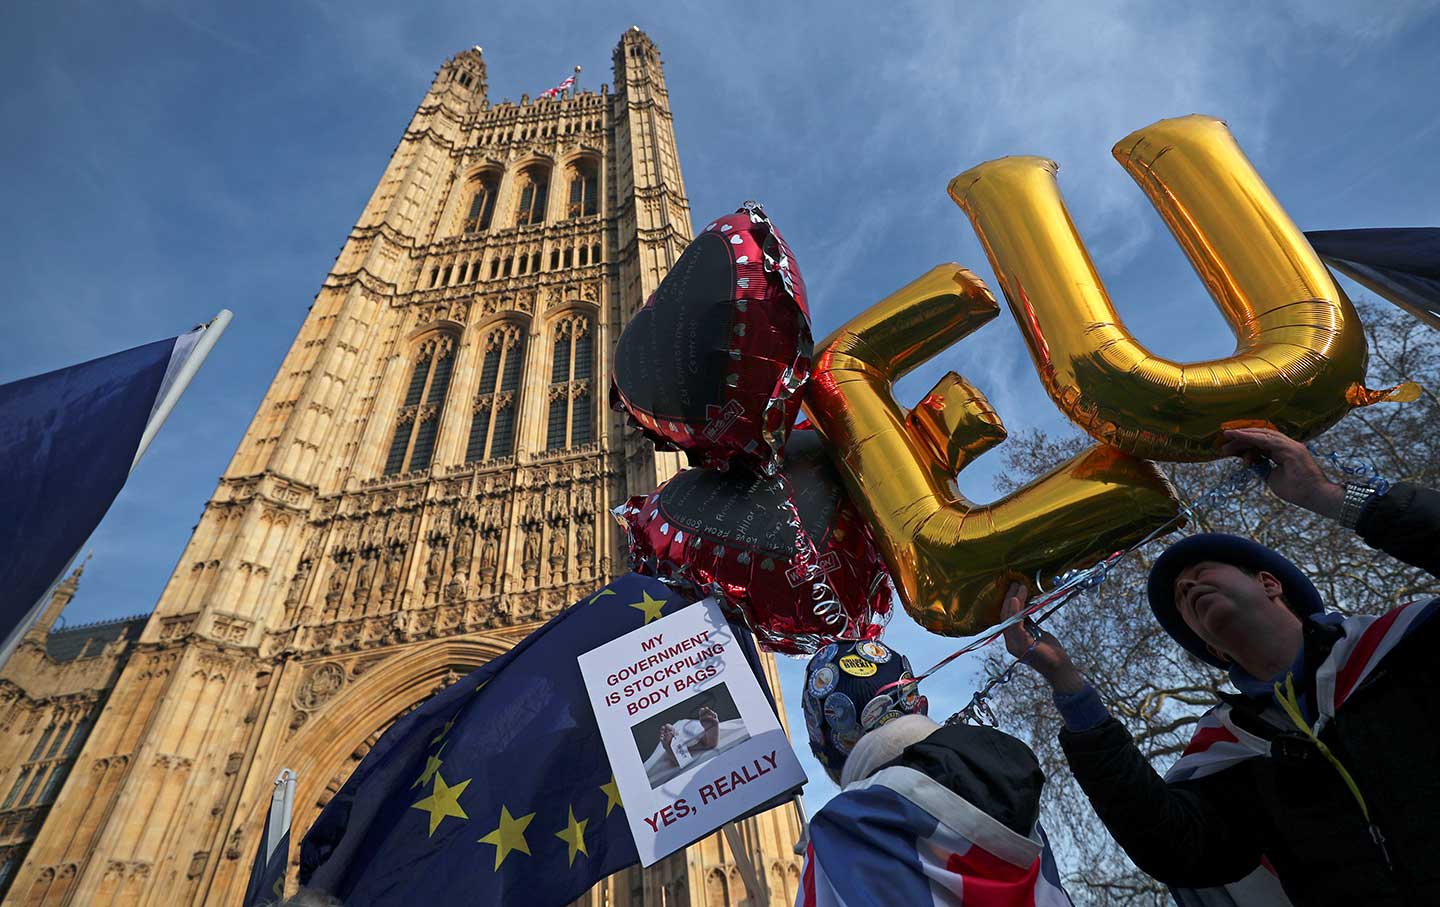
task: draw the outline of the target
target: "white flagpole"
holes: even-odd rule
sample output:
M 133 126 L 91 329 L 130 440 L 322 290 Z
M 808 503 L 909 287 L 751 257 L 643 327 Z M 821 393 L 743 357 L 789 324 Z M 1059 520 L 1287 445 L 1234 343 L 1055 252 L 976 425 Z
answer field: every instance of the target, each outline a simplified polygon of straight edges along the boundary
M 271 806 L 268 814 L 265 838 L 267 851 L 266 856 L 267 863 L 272 856 L 281 839 L 290 828 L 297 776 L 294 771 L 284 767 L 275 780 Z
M 205 327 L 194 348 L 156 406 L 141 438 L 131 468 L 132 472 L 152 441 L 225 329 L 233 318 L 233 312 L 223 308 Z

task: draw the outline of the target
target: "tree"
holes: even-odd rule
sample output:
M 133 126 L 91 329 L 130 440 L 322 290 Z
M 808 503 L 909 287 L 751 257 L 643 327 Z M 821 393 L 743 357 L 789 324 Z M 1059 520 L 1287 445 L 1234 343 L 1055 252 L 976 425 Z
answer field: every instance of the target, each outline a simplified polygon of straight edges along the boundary
M 1150 544 L 1116 564 L 1099 588 L 1079 595 L 1046 622 L 1119 720 L 1127 726 L 1142 750 L 1161 773 L 1182 753 L 1201 714 L 1215 702 L 1228 677 L 1181 650 L 1156 624 L 1145 600 L 1145 578 L 1154 559 L 1177 534 Z M 1257 479 L 1249 488 L 1200 503 L 1208 490 L 1223 486 L 1244 469 L 1231 461 L 1195 464 L 1161 464 L 1193 516 L 1185 531 L 1220 531 L 1244 535 L 1283 552 L 1308 574 L 1331 607 L 1347 613 L 1380 613 L 1409 600 L 1440 595 L 1440 584 L 1427 575 L 1370 549 L 1353 533 L 1326 519 L 1278 501 Z M 1421 386 L 1421 398 L 1408 404 L 1383 404 L 1353 411 L 1310 445 L 1321 455 L 1334 452 L 1345 466 L 1366 465 L 1383 479 L 1440 487 L 1440 447 L 1435 444 L 1435 426 L 1440 424 L 1440 334 L 1389 305 L 1362 301 L 1358 307 L 1370 339 L 1369 386 L 1386 387 L 1408 380 Z M 1002 728 L 1030 743 L 1047 775 L 1044 820 L 1061 861 L 1066 887 L 1078 905 L 1170 905 L 1167 889 L 1138 870 L 1116 846 L 1071 777 L 1056 736 L 1060 724 L 1047 684 L 1032 671 L 1020 668 L 1009 683 L 997 686 L 988 701 Z M 1092 442 L 1076 433 L 1060 435 L 1034 432 L 1007 445 L 1007 490 L 1021 485 Z M 988 652 L 984 669 L 989 678 L 998 677 L 1012 661 L 999 643 Z

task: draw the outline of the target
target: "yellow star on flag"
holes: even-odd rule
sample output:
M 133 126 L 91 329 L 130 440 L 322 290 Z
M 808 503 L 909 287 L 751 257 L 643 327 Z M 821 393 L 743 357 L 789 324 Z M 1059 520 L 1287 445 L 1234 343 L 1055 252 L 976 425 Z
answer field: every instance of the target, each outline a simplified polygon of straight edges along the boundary
M 442 764 L 442 760 L 439 757 L 448 743 L 448 741 L 433 755 L 427 755 L 426 767 L 422 773 L 411 786 L 412 789 L 430 783 L 431 779 L 435 773 Z
M 605 794 L 607 798 L 606 810 L 605 814 L 607 818 L 613 808 L 618 807 L 623 808 L 623 803 L 613 773 L 610 782 L 599 787 Z
M 658 600 L 653 598 L 645 591 L 641 602 L 632 603 L 628 606 L 644 611 L 646 624 L 658 619 L 662 616 L 661 611 L 667 600 Z
M 432 746 L 442 740 L 449 732 L 453 727 L 455 723 L 455 717 L 451 717 L 443 726 L 440 732 L 429 742 Z
M 577 852 L 588 855 L 584 838 L 584 832 L 589 820 L 577 821 L 573 815 L 573 804 L 569 809 L 567 828 L 555 833 L 556 837 L 567 843 L 569 847 L 568 856 L 570 865 L 572 866 Z
M 506 806 L 502 805 L 498 828 L 477 840 L 481 843 L 493 844 L 497 849 L 494 867 L 497 871 L 511 850 L 517 850 L 525 854 L 531 854 L 524 836 L 525 829 L 533 819 L 535 813 L 525 815 L 517 819 L 511 816 Z
M 593 604 L 600 598 L 606 596 L 614 595 L 618 594 L 612 589 L 606 588 L 599 591 L 587 599 L 587 604 Z
M 458 803 L 458 799 L 470 782 L 468 779 L 453 787 L 446 784 L 438 769 L 433 776 L 434 786 L 431 795 L 412 805 L 413 808 L 429 812 L 429 830 L 427 836 L 431 836 L 446 816 L 468 819 L 467 815 Z

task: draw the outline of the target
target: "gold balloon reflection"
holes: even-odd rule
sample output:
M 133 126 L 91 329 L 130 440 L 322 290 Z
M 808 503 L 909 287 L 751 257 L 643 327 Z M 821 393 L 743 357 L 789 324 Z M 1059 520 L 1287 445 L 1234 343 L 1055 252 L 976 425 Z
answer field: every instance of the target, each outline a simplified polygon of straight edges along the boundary
M 1363 388 L 1367 351 L 1363 329 L 1351 304 L 1220 121 L 1199 115 L 1159 121 L 1116 143 L 1113 154 L 1147 194 L 1190 260 L 1238 339 L 1236 353 L 1223 359 L 1181 365 L 1148 352 L 1122 325 L 1059 194 L 1055 162 L 1035 157 L 1011 157 L 984 163 L 954 178 L 948 194 L 970 216 L 1050 396 L 1069 417 L 1096 439 L 1138 456 L 1169 460 L 1207 460 L 1219 457 L 1219 433 L 1226 428 L 1265 424 L 1303 440 L 1331 426 L 1351 408 L 1387 397 Z
M 1169 485 L 1153 464 L 1105 446 L 1093 447 L 995 504 L 976 506 L 960 495 L 953 479 L 961 468 L 1005 438 L 1003 423 L 981 393 L 958 375 L 948 374 L 913 412 L 907 414 L 893 399 L 895 380 L 998 315 L 998 306 L 984 283 L 958 264 L 943 264 L 865 311 L 818 345 L 815 373 L 804 404 L 877 539 L 907 611 L 926 629 L 949 636 L 976 634 L 997 621 L 1005 589 L 1011 581 L 1033 582 L 1094 561 L 1133 543 L 1175 516 L 1177 508 Z

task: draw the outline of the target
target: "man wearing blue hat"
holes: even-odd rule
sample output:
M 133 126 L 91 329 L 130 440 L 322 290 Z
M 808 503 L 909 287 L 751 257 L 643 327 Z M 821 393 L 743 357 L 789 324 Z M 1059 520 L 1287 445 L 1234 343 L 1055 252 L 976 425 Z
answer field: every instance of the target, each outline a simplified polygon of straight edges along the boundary
M 1172 887 L 1180 904 L 1248 904 L 1347 905 L 1440 904 L 1440 773 L 1434 769 L 1440 742 L 1440 599 L 1403 605 L 1381 616 L 1346 617 L 1330 610 L 1312 582 L 1283 555 L 1245 538 L 1205 533 L 1182 540 L 1165 551 L 1152 567 L 1146 592 L 1156 618 L 1173 639 L 1198 659 L 1228 671 L 1237 690 L 1204 715 L 1188 748 L 1162 780 L 1051 635 L 1018 625 L 1006 633 L 1007 646 L 1050 681 L 1065 727 L 1059 736 L 1072 771 L 1111 834 L 1141 869 Z M 1247 429 L 1226 432 L 1225 453 L 1270 461 L 1269 487 L 1280 499 L 1339 521 L 1375 548 L 1440 577 L 1440 493 L 1399 482 L 1382 495 L 1367 485 L 1331 483 L 1303 445 L 1273 430 Z M 1014 585 L 1005 611 L 1011 615 L 1023 606 L 1024 589 Z
M 811 750 L 842 790 L 810 821 L 805 866 L 796 902 L 799 907 L 977 907 L 1027 904 L 1042 907 L 1068 907 L 1056 866 L 1037 819 L 1044 776 L 1033 753 L 1023 742 L 994 728 L 936 723 L 927 716 L 928 707 L 906 657 L 877 640 L 836 642 L 819 650 L 807 666 L 802 705 Z

